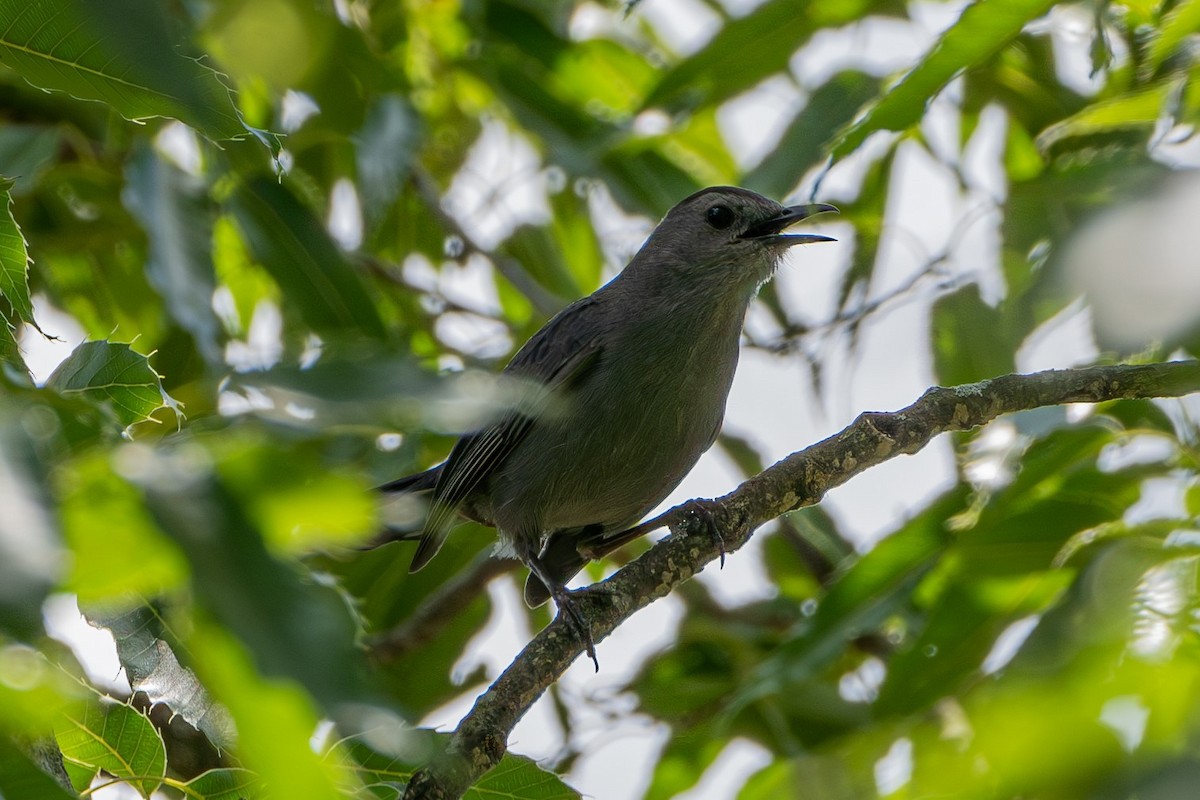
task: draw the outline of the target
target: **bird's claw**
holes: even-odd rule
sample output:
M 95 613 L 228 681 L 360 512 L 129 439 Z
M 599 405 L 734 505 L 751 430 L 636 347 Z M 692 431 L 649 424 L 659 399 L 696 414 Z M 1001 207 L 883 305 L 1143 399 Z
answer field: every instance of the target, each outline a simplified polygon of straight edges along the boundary
M 599 673 L 599 665 L 594 644 L 589 625 L 580 612 L 576 599 L 569 590 L 564 587 L 556 587 L 552 592 L 552 596 L 559 610 L 560 615 L 564 617 L 568 627 L 572 628 L 584 645 L 587 656 L 592 660 L 596 672 Z
M 725 564 L 726 550 L 724 541 L 718 528 L 714 514 L 711 507 L 711 501 L 697 500 L 690 500 L 686 505 L 685 513 L 698 520 L 711 537 L 719 553 L 719 566 L 722 570 Z

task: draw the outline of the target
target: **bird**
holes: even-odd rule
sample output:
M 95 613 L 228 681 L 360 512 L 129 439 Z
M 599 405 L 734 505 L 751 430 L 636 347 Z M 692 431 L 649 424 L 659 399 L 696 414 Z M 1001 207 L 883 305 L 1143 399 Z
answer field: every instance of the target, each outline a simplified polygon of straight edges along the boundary
M 834 240 L 824 235 L 784 233 L 791 225 L 837 208 L 825 203 L 786 206 L 745 188 L 718 186 L 699 190 L 672 207 L 625 268 L 606 285 L 565 307 L 525 343 L 502 371 L 504 375 L 535 387 L 493 421 L 460 436 L 444 463 L 378 486 L 382 492 L 427 495 L 430 505 L 420 532 L 388 530 L 370 546 L 398 539 L 419 539 L 409 571 L 419 571 L 436 555 L 459 516 L 497 529 L 497 555 L 515 557 L 529 568 L 523 599 L 533 608 L 552 598 L 581 636 L 588 655 L 599 668 L 590 634 L 565 585 L 589 562 L 626 543 L 625 534 L 680 483 L 718 436 L 738 360 L 743 323 L 750 304 L 792 246 Z

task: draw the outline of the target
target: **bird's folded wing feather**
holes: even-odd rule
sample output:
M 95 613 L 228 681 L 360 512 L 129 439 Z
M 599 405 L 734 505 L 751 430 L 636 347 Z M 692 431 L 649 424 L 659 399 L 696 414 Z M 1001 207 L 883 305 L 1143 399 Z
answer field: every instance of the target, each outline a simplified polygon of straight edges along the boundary
M 567 307 L 541 329 L 517 354 L 505 369 L 505 374 L 531 381 L 543 386 L 546 391 L 531 392 L 497 422 L 479 431 L 463 436 L 452 450 L 443 467 L 433 492 L 430 512 L 410 568 L 413 572 L 424 566 L 441 548 L 462 503 L 478 485 L 499 467 L 524 437 L 552 395 L 560 394 L 581 379 L 598 361 L 602 349 L 599 325 L 590 324 L 599 312 L 600 302 L 589 296 Z

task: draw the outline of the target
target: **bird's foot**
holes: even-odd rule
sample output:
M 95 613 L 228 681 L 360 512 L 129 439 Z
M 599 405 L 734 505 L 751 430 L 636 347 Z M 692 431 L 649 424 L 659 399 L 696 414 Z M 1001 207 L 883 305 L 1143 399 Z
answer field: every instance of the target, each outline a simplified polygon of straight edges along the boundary
M 552 588 L 551 595 L 559 611 L 560 616 L 563 616 L 567 624 L 576 634 L 583 643 L 587 656 L 592 660 L 596 672 L 599 673 L 599 664 L 589 624 L 584 618 L 578 606 L 578 599 L 571 591 L 562 586 Z
M 724 569 L 726 552 L 725 544 L 717 525 L 714 513 L 712 509 L 714 505 L 713 501 L 697 499 L 693 499 L 684 504 L 684 514 L 697 520 L 706 530 L 715 544 L 719 554 L 719 567 Z

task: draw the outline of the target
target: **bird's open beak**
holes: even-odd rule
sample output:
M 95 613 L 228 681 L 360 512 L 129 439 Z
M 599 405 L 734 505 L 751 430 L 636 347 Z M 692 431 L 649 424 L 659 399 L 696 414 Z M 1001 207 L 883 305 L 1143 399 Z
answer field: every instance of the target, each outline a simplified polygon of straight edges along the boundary
M 787 207 L 783 213 L 754 225 L 741 234 L 740 239 L 779 242 L 785 242 L 788 246 L 792 245 L 817 242 L 837 241 L 831 237 L 813 234 L 783 234 L 782 231 L 791 225 L 817 214 L 829 212 L 838 213 L 838 209 L 832 205 L 820 203 Z

